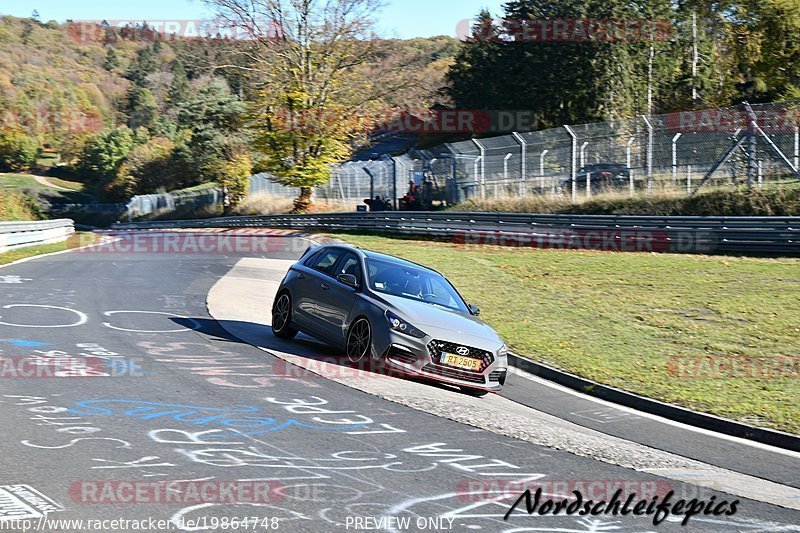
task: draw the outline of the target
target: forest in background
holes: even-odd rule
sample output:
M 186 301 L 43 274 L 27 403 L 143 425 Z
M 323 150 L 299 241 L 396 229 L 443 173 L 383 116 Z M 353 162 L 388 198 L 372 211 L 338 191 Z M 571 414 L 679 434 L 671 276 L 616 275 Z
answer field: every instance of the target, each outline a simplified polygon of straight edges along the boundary
M 513 0 L 504 4 L 504 13 L 494 14 L 484 11 L 478 15 L 469 39 L 463 44 L 448 74 L 449 92 L 459 109 L 524 109 L 534 113 L 536 129 L 616 120 L 643 114 L 669 113 L 674 111 L 726 107 L 746 100 L 752 103 L 800 99 L 800 0 L 724 0 L 711 2 L 699 0 L 651 0 L 644 2 L 625 0 Z M 561 32 L 551 24 L 542 29 L 541 21 L 564 21 Z M 596 38 L 586 35 L 594 29 Z
M 508 1 L 501 14 L 479 13 L 471 35 L 463 42 L 447 36 L 406 40 L 381 40 L 369 31 L 368 15 L 375 0 L 325 0 L 345 15 L 305 28 L 281 28 L 281 38 L 264 38 L 229 6 L 241 3 L 205 0 L 225 20 L 257 37 L 238 40 L 210 34 L 200 38 L 181 38 L 152 31 L 145 23 L 118 29 L 104 24 L 42 22 L 36 14 L 29 18 L 0 17 L 0 173 L 33 170 L 45 155 L 58 162 L 47 171 L 52 175 L 77 180 L 104 201 L 119 201 L 136 194 L 181 189 L 215 181 L 237 200 L 248 175 L 264 170 L 273 172 L 287 184 L 307 189 L 327 179 L 327 164 L 348 157 L 352 150 L 367 142 L 370 131 L 391 114 L 435 108 L 531 110 L 535 129 L 569 124 L 609 121 L 640 114 L 725 106 L 745 100 L 753 102 L 800 98 L 800 0 L 742 0 L 711 2 L 655 0 L 646 4 L 622 0 Z M 544 20 L 657 21 L 662 31 L 652 39 L 532 39 L 520 27 Z M 304 53 L 300 64 L 283 61 L 299 49 Z M 281 7 L 286 0 L 269 0 Z
M 83 23 L 41 22 L 35 18 L 23 19 L 8 16 L 0 18 L 0 172 L 25 172 L 35 168 L 43 155 L 56 154 L 60 163 L 47 171 L 52 175 L 83 181 L 104 201 L 117 201 L 139 194 L 187 188 L 209 182 L 224 182 L 228 176 L 241 178 L 259 170 L 259 155 L 252 147 L 250 104 L 257 96 L 259 82 L 246 74 L 246 61 L 230 66 L 246 43 L 211 35 L 193 40 L 155 33 L 145 23 L 118 29 L 103 25 L 88 30 Z M 456 38 L 437 37 L 422 39 L 377 41 L 370 63 L 400 63 L 411 81 L 376 104 L 376 109 L 423 109 L 448 100 L 441 90 L 447 69 L 459 47 Z M 366 141 L 367 128 L 360 139 L 353 139 L 353 148 Z

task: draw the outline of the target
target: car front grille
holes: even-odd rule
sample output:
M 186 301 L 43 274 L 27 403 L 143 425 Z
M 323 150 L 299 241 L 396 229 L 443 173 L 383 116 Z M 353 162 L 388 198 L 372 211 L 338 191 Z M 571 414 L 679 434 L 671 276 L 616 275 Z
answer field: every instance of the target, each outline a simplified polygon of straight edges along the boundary
M 484 376 L 465 370 L 457 370 L 450 367 L 431 364 L 427 364 L 422 369 L 422 371 L 432 374 L 474 383 L 484 384 L 485 380 Z
M 440 356 L 442 352 L 446 352 L 452 354 L 462 355 L 481 360 L 482 364 L 479 373 L 481 373 L 494 362 L 494 356 L 491 352 L 484 350 L 447 341 L 433 340 L 427 345 L 432 359 L 438 366 L 446 368 L 454 368 L 450 365 L 440 364 Z M 468 353 L 464 354 L 459 353 L 459 349 L 464 350 L 468 350 Z M 468 370 L 466 372 L 474 375 L 476 373 Z

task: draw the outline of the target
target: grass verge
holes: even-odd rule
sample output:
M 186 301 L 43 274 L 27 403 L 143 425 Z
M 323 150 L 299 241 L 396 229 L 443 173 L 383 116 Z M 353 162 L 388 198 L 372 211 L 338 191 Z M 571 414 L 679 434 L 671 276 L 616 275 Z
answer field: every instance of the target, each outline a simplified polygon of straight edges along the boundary
M 523 198 L 517 196 L 487 200 L 473 199 L 451 207 L 452 211 L 504 212 L 550 214 L 562 214 L 660 216 L 800 216 L 800 187 L 786 187 L 748 190 L 750 189 L 720 189 L 689 196 L 682 194 L 664 194 L 655 196 L 651 199 L 642 196 L 630 198 L 623 192 L 604 193 L 592 199 L 580 198 L 575 204 L 567 196 L 554 198 L 547 195 L 530 195 Z
M 333 236 L 359 246 L 400 256 L 432 267 L 449 277 L 468 301 L 482 308 L 482 318 L 496 328 L 515 352 L 593 380 L 667 402 L 764 427 L 800 433 L 800 265 L 800 259 L 745 258 L 692 255 L 522 249 L 348 234 Z M 753 369 L 774 371 L 770 377 L 751 377 Z
M 95 242 L 97 235 L 91 232 L 77 232 L 65 241 L 61 242 L 23 248 L 0 253 L 0 265 L 8 264 L 25 258 L 52 253 L 89 245 Z
M 0 187 L 0 221 L 27 221 L 40 219 L 41 215 L 38 205 L 33 199 L 18 192 L 14 191 L 4 190 Z

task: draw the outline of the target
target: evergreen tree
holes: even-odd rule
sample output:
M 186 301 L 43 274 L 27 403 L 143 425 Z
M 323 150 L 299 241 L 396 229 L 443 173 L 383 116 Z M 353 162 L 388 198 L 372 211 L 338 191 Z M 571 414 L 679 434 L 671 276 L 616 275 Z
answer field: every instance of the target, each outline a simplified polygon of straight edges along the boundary
M 109 47 L 106 54 L 106 58 L 103 65 L 104 69 L 110 72 L 120 67 L 120 61 L 117 53 L 115 47 Z
M 146 86 L 146 78 L 157 70 L 156 54 L 151 46 L 144 46 L 137 51 L 136 56 L 130 65 L 126 73 L 126 77 L 136 85 L 143 87 Z
M 128 97 L 128 113 L 129 117 L 128 124 L 131 129 L 136 129 L 141 127 L 150 128 L 157 116 L 158 112 L 158 104 L 153 94 L 148 88 L 133 86 L 129 92 Z

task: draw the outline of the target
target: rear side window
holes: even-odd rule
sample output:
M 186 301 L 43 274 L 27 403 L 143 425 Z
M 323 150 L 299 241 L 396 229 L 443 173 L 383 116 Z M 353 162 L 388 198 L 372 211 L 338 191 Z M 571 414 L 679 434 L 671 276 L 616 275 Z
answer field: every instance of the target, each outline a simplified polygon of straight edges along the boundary
M 327 275 L 333 275 L 333 270 L 336 263 L 344 252 L 342 250 L 334 249 L 325 250 L 317 254 L 307 265 L 308 266 Z
M 355 276 L 359 285 L 361 285 L 363 277 L 359 259 L 354 253 L 347 253 L 337 268 L 335 274 L 337 276 L 341 274 L 350 274 Z

